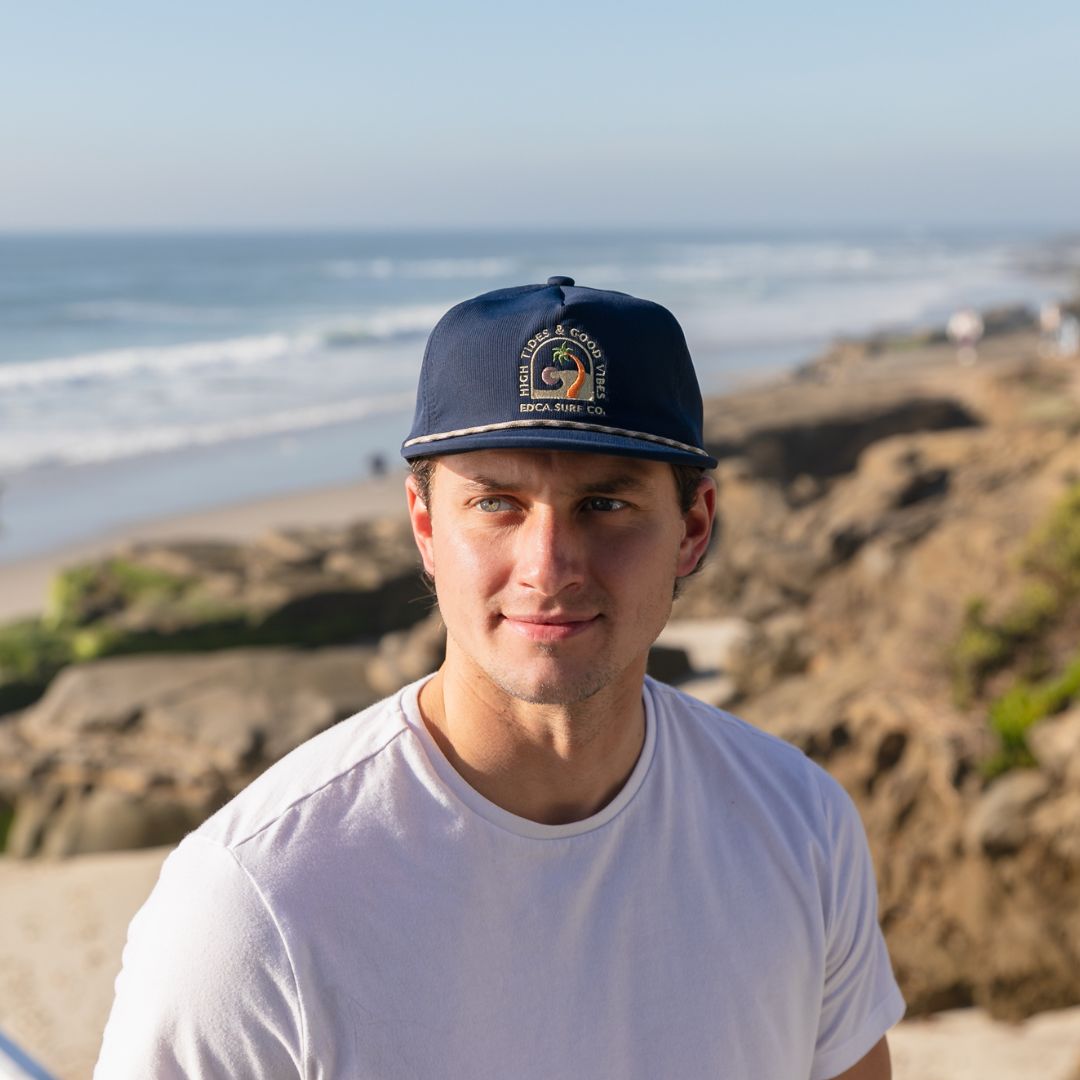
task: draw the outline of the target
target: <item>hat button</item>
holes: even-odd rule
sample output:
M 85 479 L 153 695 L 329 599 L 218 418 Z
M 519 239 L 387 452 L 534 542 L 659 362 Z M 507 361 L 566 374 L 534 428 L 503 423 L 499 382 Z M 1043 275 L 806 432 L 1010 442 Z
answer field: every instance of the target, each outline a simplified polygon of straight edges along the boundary
M 574 286 L 575 283 L 573 278 L 562 276 L 552 276 L 547 279 L 547 285 L 552 286 Z

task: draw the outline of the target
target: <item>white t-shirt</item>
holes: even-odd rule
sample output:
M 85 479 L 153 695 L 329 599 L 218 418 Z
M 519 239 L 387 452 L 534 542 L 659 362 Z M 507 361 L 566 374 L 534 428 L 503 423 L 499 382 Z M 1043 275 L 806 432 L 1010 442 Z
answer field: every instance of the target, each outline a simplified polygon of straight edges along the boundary
M 877 922 L 874 877 L 860 820 L 844 791 L 800 751 L 726 714 L 651 680 L 645 681 L 646 745 L 618 797 L 595 816 L 569 825 L 546 826 L 507 813 L 470 788 L 444 758 L 418 716 L 418 683 L 316 737 L 280 761 L 170 854 L 151 898 L 132 922 L 96 1077 L 100 1080 L 188 1077 L 244 1077 L 517 1080 L 580 1078 L 819 1080 L 836 1076 L 864 1056 L 904 1012 Z

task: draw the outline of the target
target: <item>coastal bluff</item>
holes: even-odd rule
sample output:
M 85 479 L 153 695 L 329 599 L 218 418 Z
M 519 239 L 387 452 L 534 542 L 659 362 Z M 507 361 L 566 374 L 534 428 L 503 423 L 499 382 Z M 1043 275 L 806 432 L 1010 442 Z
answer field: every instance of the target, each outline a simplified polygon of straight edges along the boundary
M 653 672 L 799 746 L 843 782 L 863 815 L 879 874 L 880 914 L 899 980 L 914 1014 L 976 1003 L 1007 1019 L 1080 1003 L 1080 614 L 1080 365 L 1046 352 L 1029 316 L 1014 310 L 992 319 L 975 365 L 961 366 L 940 332 L 842 343 L 790 375 L 707 402 L 706 442 L 719 459 L 719 528 L 705 566 L 688 582 L 650 663 Z M 60 856 L 173 843 L 293 746 L 438 665 L 444 634 L 402 518 L 344 526 L 275 530 L 250 543 L 217 539 L 141 542 L 59 576 L 46 615 L 0 628 L 0 800 L 7 857 Z

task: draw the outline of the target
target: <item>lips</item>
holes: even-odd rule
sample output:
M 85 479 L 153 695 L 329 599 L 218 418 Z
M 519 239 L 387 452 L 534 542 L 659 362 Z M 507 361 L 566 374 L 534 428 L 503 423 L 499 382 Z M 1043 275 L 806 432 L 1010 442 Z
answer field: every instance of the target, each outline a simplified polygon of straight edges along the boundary
M 585 632 L 596 624 L 601 616 L 597 614 L 592 615 L 557 613 L 543 614 L 503 614 L 503 619 L 512 630 L 529 640 L 539 642 L 556 642 L 566 640 Z

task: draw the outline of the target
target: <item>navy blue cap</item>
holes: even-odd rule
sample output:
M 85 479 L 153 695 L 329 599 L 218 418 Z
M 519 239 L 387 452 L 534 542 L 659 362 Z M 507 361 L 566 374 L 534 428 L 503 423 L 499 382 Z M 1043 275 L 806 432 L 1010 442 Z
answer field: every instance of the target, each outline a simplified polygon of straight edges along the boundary
M 496 290 L 456 305 L 437 323 L 429 338 L 420 375 L 414 421 L 401 453 L 407 459 L 492 448 L 560 449 L 626 455 L 713 468 L 718 463 L 703 447 L 701 394 L 682 330 L 673 315 L 660 305 L 625 294 L 576 286 L 572 278 L 555 276 L 546 283 Z

